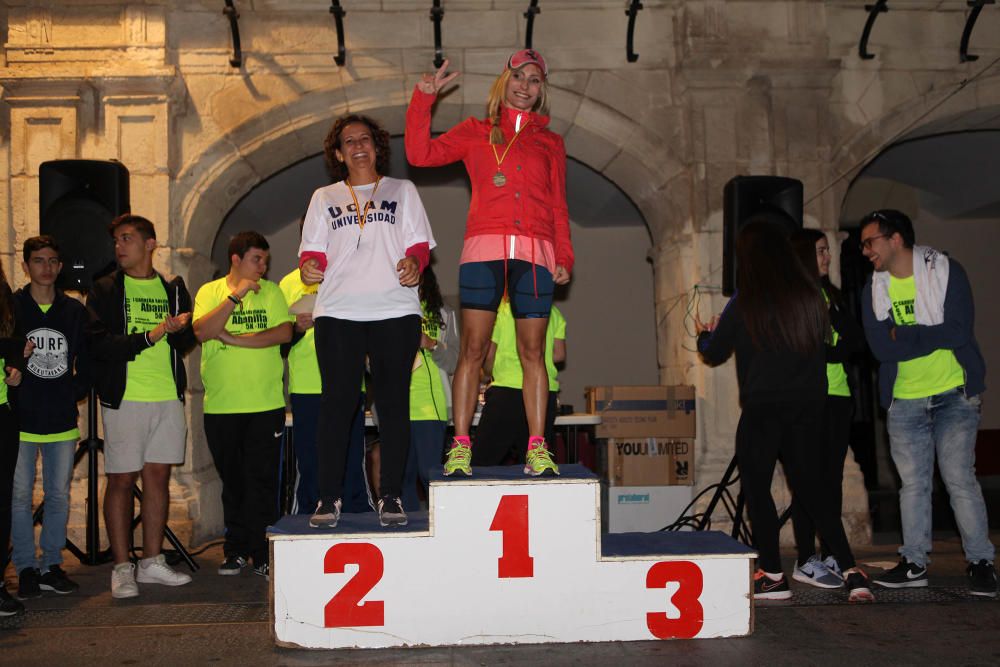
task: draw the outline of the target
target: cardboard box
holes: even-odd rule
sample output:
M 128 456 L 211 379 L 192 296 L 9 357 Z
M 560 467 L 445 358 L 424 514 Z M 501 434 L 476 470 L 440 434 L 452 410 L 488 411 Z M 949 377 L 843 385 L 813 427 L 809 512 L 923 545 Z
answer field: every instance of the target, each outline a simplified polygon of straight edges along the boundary
M 643 438 L 619 439 L 607 439 L 604 451 L 604 465 L 602 469 L 609 484 L 614 487 L 625 486 L 661 486 L 674 485 L 691 486 L 694 482 L 694 438 Z
M 692 498 L 692 488 L 687 486 L 642 486 L 610 487 L 604 486 L 602 490 L 602 517 L 606 531 L 610 533 L 639 532 L 655 532 L 675 522 L 687 506 Z
M 594 429 L 597 438 L 635 438 L 656 437 L 693 438 L 696 434 L 695 403 L 695 390 L 693 386 L 681 385 L 672 386 L 656 385 L 652 386 L 599 386 L 587 388 L 587 400 L 588 412 L 601 415 L 603 422 Z

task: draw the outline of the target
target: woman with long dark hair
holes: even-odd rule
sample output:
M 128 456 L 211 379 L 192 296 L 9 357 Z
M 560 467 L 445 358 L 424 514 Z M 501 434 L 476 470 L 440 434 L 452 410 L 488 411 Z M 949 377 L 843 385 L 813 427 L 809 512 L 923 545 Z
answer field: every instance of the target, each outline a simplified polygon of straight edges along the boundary
M 359 403 L 358 384 L 368 357 L 380 420 L 381 468 L 377 509 L 381 525 L 405 525 L 408 521 L 400 499 L 403 474 L 410 442 L 409 405 L 410 373 L 421 338 L 421 306 L 417 286 L 422 271 L 426 268 L 434 242 L 424 208 L 413 182 L 383 176 L 389 164 L 389 134 L 370 118 L 352 114 L 337 118 L 324 143 L 329 169 L 339 180 L 314 192 L 305 219 L 299 251 L 301 279 L 306 285 L 320 283 L 313 314 L 316 346 L 322 386 L 321 410 L 318 426 L 319 504 L 309 523 L 314 527 L 335 527 L 340 517 L 345 469 L 353 419 Z
M 405 142 L 408 161 L 415 166 L 439 166 L 462 160 L 470 176 L 472 195 L 459 271 L 461 310 L 461 350 L 453 385 L 455 434 L 443 473 L 471 475 L 471 443 L 469 432 L 478 394 L 480 371 L 487 354 L 499 304 L 507 294 L 514 317 L 524 381 L 522 394 L 529 427 L 526 471 L 532 476 L 559 474 L 543 436 L 549 383 L 544 360 L 545 337 L 555 285 L 568 283 L 574 262 L 565 192 L 565 149 L 562 137 L 548 129 L 547 66 L 538 51 L 527 49 L 511 54 L 487 97 L 487 119 L 468 118 L 438 138 L 431 138 L 431 109 L 440 90 L 458 75 L 447 74 L 448 60 L 433 74 L 425 74 L 415 89 L 407 111 Z
M 822 436 L 817 442 L 817 459 L 823 484 L 819 498 L 840 515 L 842 506 L 843 469 L 849 442 L 853 403 L 844 363 L 854 354 L 863 348 L 863 333 L 859 325 L 847 311 L 840 290 L 830 282 L 829 269 L 831 259 L 829 241 L 822 231 L 807 228 L 797 231 L 791 239 L 793 247 L 804 269 L 820 288 L 828 307 L 828 314 L 832 328 L 830 339 L 826 346 L 827 393 L 824 404 Z M 836 588 L 842 585 L 841 569 L 826 540 L 820 540 L 821 552 L 816 554 L 816 524 L 794 497 L 791 514 L 798 556 L 793 575 L 794 580 L 822 588 Z
M 0 358 L 0 367 L 5 371 L 3 380 L 0 384 L 0 616 L 10 616 L 24 612 L 24 606 L 6 591 L 2 573 L 7 569 L 12 521 L 12 502 L 13 482 L 19 451 L 19 433 L 16 418 L 8 399 L 8 386 L 18 386 L 21 380 L 21 372 L 6 359 Z M 13 295 L 1 264 L 0 267 L 0 338 L 9 338 L 14 336 L 16 325 Z
M 410 389 L 410 415 L 411 445 L 404 475 L 402 501 L 407 511 L 420 509 L 417 488 L 418 479 L 426 497 L 431 470 L 442 463 L 447 424 L 449 419 L 450 387 L 449 375 L 455 371 L 459 349 L 459 339 L 455 313 L 444 304 L 437 279 L 432 267 L 428 266 L 422 274 L 419 289 L 422 311 L 421 342 L 412 370 Z
M 736 457 L 759 558 L 754 583 L 754 599 L 786 599 L 792 596 L 781 566 L 779 551 L 779 522 L 771 490 L 774 468 L 779 457 L 794 496 L 811 516 L 845 572 L 850 601 L 873 600 L 867 576 L 857 568 L 838 513 L 819 497 L 820 479 L 815 443 L 819 441 L 826 391 L 825 346 L 829 328 L 827 310 L 817 282 L 811 279 L 795 254 L 779 220 L 770 214 L 755 217 L 741 229 L 736 241 L 737 292 L 721 314 L 706 325 L 697 320 L 699 352 L 707 364 L 719 365 L 734 353 L 742 412 L 736 432 Z

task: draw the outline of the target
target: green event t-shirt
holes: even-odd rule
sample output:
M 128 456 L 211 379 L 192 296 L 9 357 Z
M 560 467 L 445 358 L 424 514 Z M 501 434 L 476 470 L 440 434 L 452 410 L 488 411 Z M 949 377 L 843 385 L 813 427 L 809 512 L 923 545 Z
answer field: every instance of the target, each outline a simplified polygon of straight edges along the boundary
M 433 358 L 432 350 L 420 348 L 418 352 L 418 359 L 412 371 L 410 391 L 410 421 L 448 421 L 447 400 L 442 383 L 440 370 Z M 444 333 L 440 324 L 429 319 L 425 302 L 421 302 L 422 314 L 422 333 L 436 341 L 441 341 Z
M 827 363 L 828 395 L 846 397 L 850 397 L 850 390 L 846 371 L 843 363 Z M 831 343 L 834 347 L 839 342 L 840 335 L 835 328 L 831 327 L 832 333 L 832 338 Z M 829 305 L 829 298 L 824 289 L 823 294 L 825 300 Z
M 315 347 L 315 328 L 310 328 L 304 333 L 303 337 L 292 346 L 288 355 L 289 377 L 289 392 L 296 394 L 320 394 L 322 388 Z M 280 281 L 279 286 L 287 304 L 291 306 L 305 295 L 318 293 L 318 285 L 306 286 L 301 279 L 299 269 L 295 268 Z
M 946 349 L 938 349 L 925 356 L 906 361 L 898 361 L 898 369 L 893 391 L 893 397 L 903 399 L 912 399 L 929 397 L 963 385 L 965 381 L 964 370 L 955 357 L 953 351 Z M 916 292 L 913 276 L 900 280 L 890 275 L 889 294 L 892 304 L 893 318 L 897 326 L 915 325 L 914 303 Z
M 227 345 L 216 339 L 203 342 L 200 374 L 205 388 L 204 413 L 209 414 L 225 414 L 261 412 L 284 407 L 283 380 L 284 367 L 279 345 L 254 349 Z M 260 332 L 293 320 L 279 286 L 268 280 L 261 280 L 259 293 L 250 292 L 244 297 L 242 305 L 234 309 L 225 326 L 226 331 L 234 335 Z M 193 317 L 199 320 L 228 298 L 232 291 L 227 283 L 226 276 L 201 286 L 196 296 Z
M 4 382 L 0 381 L 0 405 L 5 405 L 8 401 L 8 385 Z M 5 359 L 0 356 L 0 367 L 3 371 L 4 377 L 6 377 L 6 366 Z
M 299 340 L 291 348 L 288 355 L 289 377 L 289 394 L 322 394 L 322 386 L 315 346 L 315 327 L 307 330 Z M 307 286 L 301 280 L 299 269 L 294 269 L 280 281 L 279 286 L 289 308 L 306 294 L 317 294 L 319 285 Z M 365 379 L 361 378 L 360 392 L 365 392 Z M 290 316 L 294 323 L 294 315 Z
M 492 340 L 497 346 L 493 367 L 493 384 L 497 386 L 519 389 L 523 388 L 523 374 L 517 349 L 515 323 L 508 302 L 504 300 L 500 305 L 493 331 Z M 557 307 L 552 306 L 546 334 L 544 358 L 549 381 L 549 391 L 558 391 L 560 386 L 557 377 L 557 371 L 553 359 L 554 343 L 555 339 L 565 340 L 566 334 L 566 321 Z
M 123 400 L 138 402 L 158 402 L 178 400 L 176 387 L 171 367 L 170 350 L 167 337 L 163 337 L 152 346 L 141 351 L 127 366 L 127 377 Z M 167 317 L 169 304 L 166 290 L 159 276 L 148 279 L 136 279 L 126 275 L 124 279 L 126 328 L 129 334 L 141 333 L 151 331 Z

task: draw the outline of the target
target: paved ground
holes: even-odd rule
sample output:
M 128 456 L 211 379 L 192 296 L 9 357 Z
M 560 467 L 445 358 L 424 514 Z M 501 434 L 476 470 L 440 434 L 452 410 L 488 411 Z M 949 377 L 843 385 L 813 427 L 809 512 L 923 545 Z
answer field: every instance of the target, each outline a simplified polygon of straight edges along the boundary
M 758 604 L 755 610 L 755 632 L 749 638 L 683 641 L 324 652 L 275 648 L 268 632 L 265 580 L 248 573 L 240 577 L 220 577 L 214 573 L 222 552 L 214 546 L 198 558 L 203 567 L 192 584 L 181 588 L 145 587 L 139 599 L 112 601 L 107 590 L 110 566 L 88 568 L 68 562 L 65 567 L 82 586 L 79 594 L 28 601 L 29 614 L 21 618 L 0 620 L 0 654 L 4 665 L 205 665 L 209 664 L 276 665 L 350 664 L 409 665 L 661 665 L 845 665 L 1000 665 L 1000 601 L 970 597 L 965 591 L 964 563 L 956 537 L 936 540 L 930 588 L 911 591 L 882 592 L 876 605 L 846 605 L 844 593 L 821 591 L 796 584 L 793 601 Z M 895 563 L 894 545 L 858 550 L 859 560 L 873 571 Z M 8 570 L 8 589 L 17 588 Z M 1000 543 L 1000 533 L 993 533 L 994 543 Z

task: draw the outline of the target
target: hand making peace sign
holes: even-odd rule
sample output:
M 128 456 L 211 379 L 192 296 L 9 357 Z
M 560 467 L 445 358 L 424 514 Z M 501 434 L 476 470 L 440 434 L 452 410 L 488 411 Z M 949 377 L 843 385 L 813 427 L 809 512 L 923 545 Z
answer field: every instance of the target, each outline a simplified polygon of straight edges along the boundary
M 424 73 L 422 79 L 417 85 L 418 89 L 422 92 L 426 94 L 436 95 L 449 83 L 459 76 L 461 72 L 454 72 L 446 74 L 450 61 L 446 59 L 438 70 L 433 74 Z

